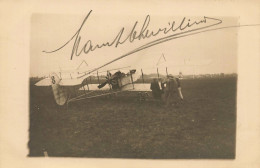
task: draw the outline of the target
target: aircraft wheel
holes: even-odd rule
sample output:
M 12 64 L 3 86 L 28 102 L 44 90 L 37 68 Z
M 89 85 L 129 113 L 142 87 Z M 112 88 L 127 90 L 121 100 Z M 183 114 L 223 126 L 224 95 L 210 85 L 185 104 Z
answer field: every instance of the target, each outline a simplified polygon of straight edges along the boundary
M 138 95 L 138 100 L 141 102 L 145 101 L 148 96 L 148 93 L 146 92 L 139 92 Z

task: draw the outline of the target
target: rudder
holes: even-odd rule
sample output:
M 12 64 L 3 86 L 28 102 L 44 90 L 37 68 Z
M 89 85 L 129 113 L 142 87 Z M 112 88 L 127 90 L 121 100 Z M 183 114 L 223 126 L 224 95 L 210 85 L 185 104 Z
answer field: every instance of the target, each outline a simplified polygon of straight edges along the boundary
M 63 105 L 67 102 L 68 98 L 68 95 L 64 87 L 59 84 L 61 80 L 56 73 L 51 73 L 50 76 L 52 87 L 53 92 L 55 100 L 57 104 L 62 106 Z

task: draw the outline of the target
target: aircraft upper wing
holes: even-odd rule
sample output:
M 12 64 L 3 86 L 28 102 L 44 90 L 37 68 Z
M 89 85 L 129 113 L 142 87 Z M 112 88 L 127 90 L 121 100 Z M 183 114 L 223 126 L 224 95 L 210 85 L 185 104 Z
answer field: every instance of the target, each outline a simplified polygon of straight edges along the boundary
M 81 78 L 78 79 L 76 78 L 72 79 L 62 79 L 59 83 L 59 85 L 64 86 L 74 86 L 82 84 L 82 83 L 84 79 L 83 77 L 83 79 Z M 38 86 L 50 86 L 52 85 L 51 80 L 48 76 L 47 78 L 45 78 L 41 80 L 34 85 Z
M 63 78 L 63 79 L 61 78 L 60 82 L 58 84 L 62 86 L 74 86 L 81 85 L 84 80 L 85 79 L 89 76 L 85 76 L 84 78 L 79 78 L 76 76 L 72 78 Z M 52 84 L 51 79 L 52 78 L 48 77 L 46 78 L 45 78 L 41 80 L 34 85 L 38 86 L 51 86 Z

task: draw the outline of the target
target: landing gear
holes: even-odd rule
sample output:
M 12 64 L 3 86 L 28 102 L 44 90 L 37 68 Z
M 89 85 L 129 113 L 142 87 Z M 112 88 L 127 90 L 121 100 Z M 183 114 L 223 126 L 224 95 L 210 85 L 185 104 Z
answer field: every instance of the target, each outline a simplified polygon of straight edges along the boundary
M 150 95 L 146 92 L 139 92 L 138 95 L 138 101 L 141 102 L 145 101 L 149 96 Z

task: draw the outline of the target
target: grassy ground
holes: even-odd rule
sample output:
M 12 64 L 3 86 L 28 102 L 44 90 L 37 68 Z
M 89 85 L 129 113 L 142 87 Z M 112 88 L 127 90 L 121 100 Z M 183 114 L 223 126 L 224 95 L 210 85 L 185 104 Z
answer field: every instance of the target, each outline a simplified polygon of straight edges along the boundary
M 30 86 L 30 127 L 29 156 L 43 156 L 43 148 L 47 151 L 49 156 L 68 157 L 129 158 L 161 158 L 165 159 L 172 158 L 225 158 L 229 159 L 235 157 L 236 108 L 236 78 L 220 78 L 218 79 L 200 79 L 182 80 L 182 89 L 185 101 L 181 104 L 172 108 L 166 108 L 160 102 L 150 99 L 141 103 L 137 101 L 134 93 L 125 93 L 112 99 L 104 98 L 99 98 L 71 103 L 68 109 L 56 106 L 51 90 L 51 88 Z

